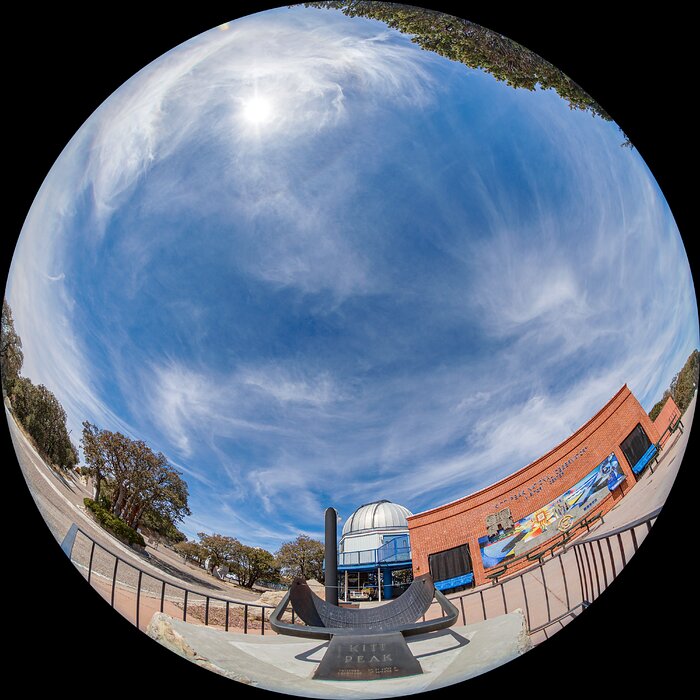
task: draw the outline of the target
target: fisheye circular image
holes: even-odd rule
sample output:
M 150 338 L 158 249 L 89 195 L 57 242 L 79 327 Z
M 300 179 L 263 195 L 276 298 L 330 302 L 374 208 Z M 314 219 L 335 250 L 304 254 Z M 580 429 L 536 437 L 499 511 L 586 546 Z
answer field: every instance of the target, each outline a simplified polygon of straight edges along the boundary
M 188 667 L 232 690 L 251 689 L 312 698 L 391 698 L 443 689 L 481 679 L 500 693 L 494 670 L 515 666 L 566 638 L 572 683 L 585 684 L 624 652 L 602 639 L 595 655 L 572 632 L 609 599 L 608 591 L 630 577 L 681 470 L 694 416 L 700 366 L 698 309 L 688 256 L 670 206 L 631 136 L 589 93 L 551 63 L 506 36 L 465 17 L 398 3 L 339 1 L 279 6 L 219 23 L 148 62 L 101 103 L 69 140 L 36 192 L 12 252 L 2 309 L 2 390 L 13 460 L 51 534 L 71 592 L 109 612 L 69 646 L 72 660 L 114 633 L 153 652 L 147 673 L 158 677 L 162 654 Z M 665 532 L 658 572 L 631 585 L 655 590 L 692 542 L 686 514 Z M 36 600 L 58 600 L 45 554 L 23 544 L 29 566 L 42 577 Z M 104 658 L 105 678 L 124 661 Z

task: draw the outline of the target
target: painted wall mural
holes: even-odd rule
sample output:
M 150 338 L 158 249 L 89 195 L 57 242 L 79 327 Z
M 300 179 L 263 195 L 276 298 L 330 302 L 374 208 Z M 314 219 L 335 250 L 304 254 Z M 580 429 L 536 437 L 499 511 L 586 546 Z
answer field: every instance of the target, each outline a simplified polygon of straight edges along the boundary
M 541 508 L 514 523 L 513 527 L 479 538 L 479 544 L 484 567 L 489 568 L 495 566 L 508 559 L 517 557 L 537 547 L 544 542 L 569 529 L 592 508 L 601 502 L 610 492 L 619 487 L 626 477 L 615 454 L 611 454 L 567 491 Z

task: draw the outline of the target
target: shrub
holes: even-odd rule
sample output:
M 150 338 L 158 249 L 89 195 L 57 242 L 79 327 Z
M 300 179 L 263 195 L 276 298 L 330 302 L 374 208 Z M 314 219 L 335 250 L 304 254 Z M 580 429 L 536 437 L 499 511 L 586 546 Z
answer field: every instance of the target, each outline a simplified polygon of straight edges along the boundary
M 145 542 L 141 534 L 136 531 L 92 499 L 85 497 L 84 502 L 85 506 L 95 515 L 97 521 L 102 527 L 110 532 L 116 537 L 130 545 L 137 544 L 145 548 Z

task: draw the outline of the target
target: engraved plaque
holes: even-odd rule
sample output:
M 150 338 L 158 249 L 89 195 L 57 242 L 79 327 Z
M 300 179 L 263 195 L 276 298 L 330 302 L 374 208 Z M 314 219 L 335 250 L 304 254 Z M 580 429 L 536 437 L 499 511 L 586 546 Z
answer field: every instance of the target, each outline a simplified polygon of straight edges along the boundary
M 328 649 L 312 678 L 324 680 L 372 680 L 423 674 L 420 663 L 412 654 L 403 636 L 400 632 L 377 634 L 336 634 L 331 638 Z

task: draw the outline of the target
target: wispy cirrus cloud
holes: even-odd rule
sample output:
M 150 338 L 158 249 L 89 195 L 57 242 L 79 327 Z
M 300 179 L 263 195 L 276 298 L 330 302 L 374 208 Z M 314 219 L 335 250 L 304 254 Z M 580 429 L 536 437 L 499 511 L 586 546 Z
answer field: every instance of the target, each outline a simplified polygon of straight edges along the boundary
M 186 533 L 223 532 L 272 549 L 301 532 L 319 535 L 324 510 L 332 504 L 346 517 L 360 504 L 381 497 L 401 502 L 416 513 L 491 483 L 545 453 L 591 417 L 625 382 L 649 409 L 698 342 L 697 308 L 683 243 L 661 194 L 637 152 L 619 148 L 618 127 L 569 109 L 554 93 L 517 90 L 422 50 L 380 23 L 296 7 L 253 16 L 194 38 L 137 74 L 96 112 L 71 142 L 43 185 L 21 234 L 7 292 L 25 345 L 25 374 L 54 390 L 65 407 L 75 437 L 84 418 L 141 438 L 166 453 L 189 482 L 193 515 L 185 521 Z

